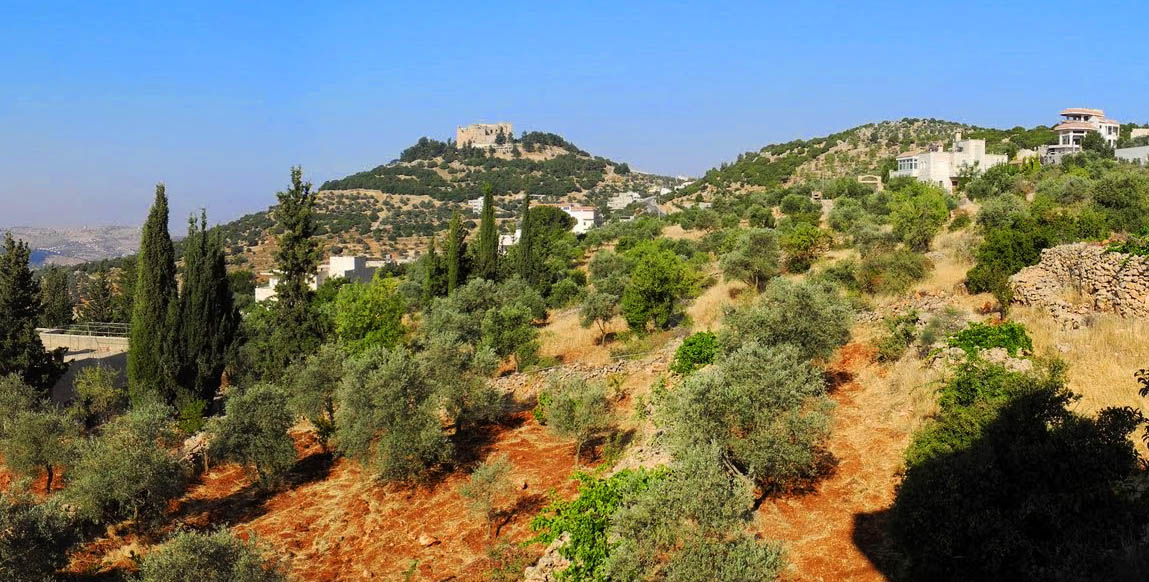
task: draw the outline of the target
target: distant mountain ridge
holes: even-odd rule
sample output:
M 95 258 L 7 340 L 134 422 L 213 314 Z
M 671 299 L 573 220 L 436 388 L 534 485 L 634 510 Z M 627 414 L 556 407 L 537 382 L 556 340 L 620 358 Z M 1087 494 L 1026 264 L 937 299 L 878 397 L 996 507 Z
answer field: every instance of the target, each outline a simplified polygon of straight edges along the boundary
M 35 267 L 50 264 L 72 265 L 86 262 L 114 258 L 133 254 L 137 251 L 140 238 L 140 228 L 133 226 L 62 227 L 0 226 L 0 233 L 8 231 L 15 237 L 28 243 L 32 250 L 32 262 Z

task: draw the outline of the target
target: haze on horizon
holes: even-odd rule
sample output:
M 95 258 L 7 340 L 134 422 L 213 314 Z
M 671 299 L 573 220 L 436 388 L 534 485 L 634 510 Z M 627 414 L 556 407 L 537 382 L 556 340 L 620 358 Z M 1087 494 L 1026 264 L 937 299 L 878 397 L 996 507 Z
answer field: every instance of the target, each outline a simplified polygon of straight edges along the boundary
M 959 7 L 888 2 L 823 2 L 680 4 L 587 2 L 565 7 L 523 2 L 499 2 L 463 7 L 448 3 L 222 3 L 10 3 L 0 24 L 0 134 L 0 225 L 138 224 L 144 219 L 156 182 L 166 182 L 175 226 L 202 206 L 215 223 L 267 207 L 287 181 L 289 165 L 301 164 L 314 184 L 388 162 L 419 137 L 450 138 L 456 125 L 480 121 L 512 121 L 516 129 L 558 132 L 585 150 L 655 173 L 693 175 L 768 143 L 823 135 L 868 122 L 907 117 L 932 117 L 994 127 L 1049 125 L 1063 106 L 1096 106 L 1122 122 L 1149 122 L 1149 109 L 1143 26 L 1149 10 L 1142 2 L 968 2 Z

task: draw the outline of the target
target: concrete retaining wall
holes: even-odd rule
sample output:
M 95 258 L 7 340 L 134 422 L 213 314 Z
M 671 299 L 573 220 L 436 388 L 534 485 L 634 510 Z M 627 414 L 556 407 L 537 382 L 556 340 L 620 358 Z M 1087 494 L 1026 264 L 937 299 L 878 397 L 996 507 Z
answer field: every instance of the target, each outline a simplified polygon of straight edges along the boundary
M 39 334 L 46 350 L 52 350 L 63 346 L 70 352 L 86 351 L 91 352 L 119 352 L 128 351 L 129 341 L 127 337 L 117 337 L 62 334 L 46 331 Z

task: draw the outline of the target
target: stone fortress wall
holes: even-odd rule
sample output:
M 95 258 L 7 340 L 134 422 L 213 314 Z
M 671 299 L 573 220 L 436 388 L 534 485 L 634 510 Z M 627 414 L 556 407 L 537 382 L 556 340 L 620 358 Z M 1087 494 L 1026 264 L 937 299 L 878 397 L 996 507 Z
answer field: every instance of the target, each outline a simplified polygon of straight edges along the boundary
M 1014 302 L 1046 309 L 1055 318 L 1072 327 L 1079 327 L 1087 314 L 1095 312 L 1113 312 L 1125 317 L 1149 317 L 1149 258 L 1107 251 L 1103 245 L 1085 243 L 1075 243 L 1044 249 L 1039 264 L 1026 268 L 1009 278 L 1014 291 Z
M 498 123 L 478 123 L 465 126 L 458 126 L 456 132 L 456 143 L 460 146 L 467 144 L 476 147 L 498 147 L 496 140 L 500 132 L 508 138 L 513 138 L 513 123 L 505 122 Z

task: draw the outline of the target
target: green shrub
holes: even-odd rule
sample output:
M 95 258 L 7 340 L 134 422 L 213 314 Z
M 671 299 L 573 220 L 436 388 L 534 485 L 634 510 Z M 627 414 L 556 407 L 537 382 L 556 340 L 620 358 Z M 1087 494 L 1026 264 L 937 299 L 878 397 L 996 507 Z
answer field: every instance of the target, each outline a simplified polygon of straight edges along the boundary
M 1016 356 L 1019 350 L 1032 351 L 1033 347 L 1032 341 L 1022 324 L 1014 322 L 1007 322 L 997 325 L 990 325 L 972 321 L 967 328 L 953 335 L 948 341 L 948 345 L 960 348 L 969 355 L 976 355 L 978 351 L 996 348 L 1004 348 L 1012 356 Z
M 277 560 L 265 557 L 257 542 L 238 539 L 224 528 L 211 533 L 198 533 L 186 532 L 177 534 L 167 542 L 147 554 L 140 563 L 139 582 L 185 582 L 193 580 L 200 582 L 285 582 L 287 578 L 285 570 Z
M 0 579 L 24 582 L 46 582 L 57 580 L 56 571 L 67 565 L 69 558 L 68 552 L 81 538 L 81 530 L 77 521 L 57 500 L 38 502 L 29 497 L 16 497 L 0 492 Z
M 674 359 L 670 367 L 671 372 L 681 375 L 685 375 L 713 362 L 719 351 L 719 346 L 716 335 L 709 331 L 694 333 L 685 339 L 676 351 Z
M 952 232 L 961 230 L 967 227 L 971 224 L 972 220 L 969 214 L 966 212 L 959 210 L 954 213 L 954 216 L 949 226 L 949 230 Z
M 911 311 L 903 315 L 888 318 L 885 322 L 887 333 L 879 339 L 876 346 L 878 350 L 878 360 L 884 362 L 898 361 L 915 339 L 919 318 L 916 311 Z
M 574 476 L 580 483 L 578 497 L 570 501 L 554 501 L 531 520 L 530 528 L 539 534 L 531 541 L 548 544 L 568 532 L 572 538 L 558 550 L 560 554 L 573 563 L 558 574 L 558 579 L 563 581 L 606 580 L 605 564 L 613 545 L 608 539 L 607 533 L 612 515 L 626 501 L 664 477 L 665 470 L 622 470 L 606 479 L 599 479 L 585 473 L 578 473 Z
M 1064 386 L 1064 367 L 1056 364 L 1032 374 L 1014 372 L 973 360 L 964 364 L 941 391 L 941 408 L 936 418 L 915 435 L 907 454 L 907 467 L 892 510 L 892 533 L 908 563 L 907 580 L 1092 580 L 1141 579 L 1149 544 L 1144 536 L 1144 525 L 1149 519 L 1149 503 L 1143 495 L 1128 494 L 1123 488 L 1141 475 L 1140 458 L 1128 437 L 1143 420 L 1135 410 L 1109 408 L 1090 419 L 1068 410 L 1075 398 Z
M 826 358 L 850 338 L 851 313 L 849 305 L 832 286 L 811 282 L 795 283 L 785 278 L 771 280 L 755 304 L 730 311 L 724 318 L 724 327 L 718 335 L 724 351 L 731 353 L 745 343 L 756 342 L 763 345 L 791 344 L 798 348 L 803 359 Z
M 860 263 L 857 274 L 860 289 L 864 292 L 877 295 L 898 294 L 907 291 L 914 283 L 923 279 L 933 267 L 932 261 L 921 255 L 907 250 L 899 250 L 882 253 L 867 255 Z

